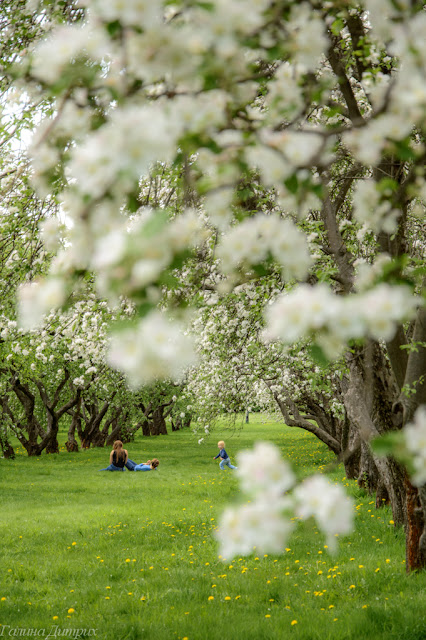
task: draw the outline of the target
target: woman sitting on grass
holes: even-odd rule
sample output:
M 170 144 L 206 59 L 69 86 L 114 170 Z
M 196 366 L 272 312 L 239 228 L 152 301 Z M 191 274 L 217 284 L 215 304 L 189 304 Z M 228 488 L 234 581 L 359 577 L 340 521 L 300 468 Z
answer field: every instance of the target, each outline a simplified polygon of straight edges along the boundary
M 136 464 L 133 460 L 128 459 L 125 465 L 129 471 L 145 471 L 156 470 L 159 464 L 159 460 L 155 458 L 144 463 Z
M 114 471 L 124 471 L 124 467 L 128 461 L 128 454 L 127 450 L 123 449 L 123 445 L 122 441 L 118 440 L 113 443 L 113 448 L 110 454 L 110 464 L 107 468 L 101 470 Z

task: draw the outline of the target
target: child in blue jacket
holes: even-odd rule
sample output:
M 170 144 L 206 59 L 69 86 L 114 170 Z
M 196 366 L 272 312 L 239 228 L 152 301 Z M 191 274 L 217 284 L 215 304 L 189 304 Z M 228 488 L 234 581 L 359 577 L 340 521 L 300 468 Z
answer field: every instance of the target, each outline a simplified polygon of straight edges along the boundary
M 225 442 L 223 441 L 219 441 L 218 446 L 220 450 L 218 455 L 212 459 L 216 459 L 220 457 L 221 459 L 219 466 L 221 470 L 225 470 L 225 464 L 229 469 L 233 470 L 238 468 L 236 466 L 232 465 L 229 457 L 225 449 Z

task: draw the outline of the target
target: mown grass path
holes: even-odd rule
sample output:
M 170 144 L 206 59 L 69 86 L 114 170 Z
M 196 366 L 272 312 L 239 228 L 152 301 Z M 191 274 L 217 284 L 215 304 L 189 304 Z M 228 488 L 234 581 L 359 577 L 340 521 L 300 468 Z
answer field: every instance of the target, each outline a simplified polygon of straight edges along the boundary
M 49 637 L 94 637 L 104 640 L 136 640 L 153 637 L 159 640 L 254 640 L 291 638 L 309 640 L 360 640 L 371 639 L 420 640 L 426 638 L 426 574 L 405 575 L 403 531 L 394 531 L 390 509 L 375 510 L 374 500 L 345 479 L 343 468 L 327 469 L 334 457 L 313 436 L 280 424 L 246 424 L 243 430 L 224 429 L 200 447 L 189 430 L 155 438 L 141 438 L 128 446 L 131 458 L 139 462 L 156 455 L 161 462 L 158 472 L 140 473 L 103 473 L 97 471 L 108 464 L 107 450 L 90 450 L 75 454 L 43 455 L 36 459 L 20 455 L 13 461 L 0 460 L 0 637 L 28 636 Z M 299 524 L 282 556 L 239 557 L 224 564 L 219 558 L 213 532 L 224 506 L 238 497 L 237 479 L 231 471 L 221 472 L 215 460 L 217 439 L 224 438 L 230 457 L 259 439 L 275 442 L 300 476 L 326 471 L 332 480 L 346 484 L 356 501 L 356 532 L 341 540 L 337 555 L 329 556 L 323 537 L 312 523 Z

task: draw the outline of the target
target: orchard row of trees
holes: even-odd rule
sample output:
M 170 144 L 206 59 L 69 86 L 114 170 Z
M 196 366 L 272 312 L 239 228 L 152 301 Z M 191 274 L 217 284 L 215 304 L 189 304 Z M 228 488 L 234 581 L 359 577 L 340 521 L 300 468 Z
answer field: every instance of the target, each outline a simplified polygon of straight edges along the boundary
M 194 0 L 106 3 L 96 0 L 56 2 L 10 0 L 1 4 L 7 35 L 3 87 L 5 105 L 2 183 L 9 228 L 3 236 L 11 251 L 2 268 L 4 291 L 21 281 L 19 326 L 44 333 L 48 316 L 56 334 L 70 344 L 42 356 L 60 360 L 49 392 L 42 377 L 33 376 L 31 393 L 46 410 L 51 425 L 62 410 L 78 433 L 110 401 L 108 421 L 121 409 L 117 424 L 141 422 L 119 395 L 158 386 L 161 379 L 187 385 L 184 400 L 204 438 L 217 414 L 253 405 L 279 410 L 287 425 L 314 432 L 344 463 L 348 473 L 377 493 L 377 505 L 389 499 L 396 523 L 407 527 L 407 569 L 426 566 L 426 446 L 425 175 L 424 29 L 426 18 L 421 1 L 334 0 L 330 2 L 281 0 L 198 2 Z M 9 397 L 2 412 L 16 425 L 16 404 L 27 417 L 29 403 L 13 389 L 23 381 L 23 349 L 36 368 L 44 364 L 37 340 L 17 329 L 1 344 L 11 355 L 5 379 Z M 82 313 L 85 304 L 93 305 L 89 317 L 105 316 L 92 329 L 102 332 L 102 357 L 91 353 L 88 325 L 72 321 L 67 336 L 65 314 Z M 27 168 L 7 134 L 35 128 L 31 146 L 31 168 Z M 5 307 L 4 330 L 15 320 L 12 304 Z M 98 384 L 97 409 L 88 396 Z M 282 507 L 279 499 L 270 505 L 271 512 Z M 147 412 L 149 396 L 138 408 Z M 65 309 L 49 316 L 53 307 Z
M 185 415 L 182 409 L 182 386 L 169 381 L 147 386 L 137 392 L 130 390 L 122 375 L 106 365 L 105 358 L 107 320 L 111 318 L 104 302 L 98 302 L 92 294 L 77 302 L 67 312 L 49 314 L 41 330 L 25 333 L 17 327 L 17 323 L 3 315 L 0 319 L 1 337 L 0 347 L 2 366 L 0 371 L 1 407 L 0 445 L 5 457 L 15 457 L 9 435 L 13 434 L 30 456 L 39 455 L 44 449 L 48 453 L 59 453 L 58 432 L 60 427 L 68 429 L 66 447 L 68 451 L 78 451 L 78 439 L 82 447 L 111 445 L 115 439 L 132 440 L 139 428 L 145 436 L 167 434 L 166 418 L 170 417 L 173 429 L 179 428 Z

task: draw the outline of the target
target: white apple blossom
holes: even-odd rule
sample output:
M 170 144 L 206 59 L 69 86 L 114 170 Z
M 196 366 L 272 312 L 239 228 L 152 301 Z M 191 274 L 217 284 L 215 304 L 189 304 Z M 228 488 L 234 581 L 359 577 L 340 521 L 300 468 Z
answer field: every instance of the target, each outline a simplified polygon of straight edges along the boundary
M 170 377 L 178 381 L 184 374 L 186 369 L 195 363 L 195 355 L 192 339 L 185 332 L 183 324 L 176 321 L 172 322 L 168 317 L 157 311 L 153 311 L 138 322 L 136 328 L 127 328 L 112 335 L 108 355 L 108 362 L 114 367 L 125 373 L 131 386 L 136 387 L 154 380 Z
M 261 138 L 263 142 L 271 148 L 275 149 L 281 153 L 289 164 L 294 167 L 308 165 L 316 156 L 323 145 L 323 138 L 315 132 L 297 132 L 284 130 L 280 132 L 275 132 L 265 129 L 261 133 Z
M 55 308 L 59 307 L 64 303 L 66 295 L 66 288 L 63 281 L 57 278 L 51 278 L 42 282 L 34 282 L 22 285 L 19 290 L 19 303 L 18 310 L 20 326 L 26 330 L 40 326 L 45 315 Z
M 300 518 L 305 519 L 314 516 L 321 530 L 326 534 L 329 546 L 334 549 L 336 545 L 335 535 L 349 533 L 353 527 L 354 510 L 352 501 L 341 486 L 332 484 L 322 476 L 317 475 L 309 478 L 295 488 L 294 493 L 296 504 L 296 513 Z
M 391 210 L 391 204 L 388 200 L 382 199 L 375 182 L 372 180 L 365 180 L 359 182 L 355 190 L 353 202 L 354 212 L 355 217 L 361 224 L 365 224 L 371 229 L 375 231 L 383 230 L 389 233 L 395 231 L 397 223 L 398 213 L 396 210 L 394 214 Z
M 292 6 L 290 20 L 291 27 L 290 36 L 290 47 L 297 63 L 309 69 L 313 69 L 317 67 L 321 58 L 325 53 L 327 49 L 328 43 L 324 30 L 324 24 L 319 14 L 313 11 L 308 3 L 304 2 Z
M 253 552 L 254 546 L 260 553 L 281 553 L 284 549 L 289 536 L 294 526 L 289 517 L 283 516 L 276 507 L 275 503 L 272 499 L 268 501 L 259 501 L 237 508 L 227 508 L 222 515 L 216 535 L 220 545 L 220 552 L 224 560 L 229 560 L 238 555 L 248 555 Z
M 280 337 L 289 342 L 295 341 L 311 330 L 319 329 L 327 325 L 331 317 L 337 314 L 339 301 L 326 285 L 319 285 L 312 287 L 305 285 L 301 285 L 288 294 L 285 294 L 276 299 L 266 310 L 267 327 L 264 336 L 269 341 Z
M 241 265 L 253 265 L 263 263 L 268 257 L 270 253 L 282 267 L 284 277 L 289 279 L 296 278 L 303 278 L 306 274 L 311 262 L 305 236 L 299 230 L 294 223 L 287 219 L 280 219 L 277 215 L 265 216 L 260 214 L 243 222 L 229 230 L 222 238 L 217 249 L 217 255 L 221 262 L 221 268 L 224 273 L 230 273 Z
M 108 234 L 101 236 L 98 240 L 95 246 L 95 250 L 91 260 L 93 267 L 97 270 L 101 270 L 118 263 L 122 258 L 125 252 L 126 238 L 124 229 L 115 229 Z
M 414 474 L 412 477 L 413 485 L 420 486 L 426 483 L 426 405 L 422 405 L 417 409 L 412 422 L 405 427 L 404 432 L 404 438 L 407 449 L 413 457 Z
M 264 147 L 256 146 L 251 146 L 246 149 L 245 153 L 248 163 L 254 168 L 258 169 L 261 174 L 263 182 L 267 185 L 282 187 L 284 180 L 292 174 L 293 170 L 293 166 L 279 151 Z
M 240 480 L 241 486 L 244 491 L 248 493 L 255 493 L 264 492 L 268 494 L 280 496 L 290 489 L 295 482 L 295 478 L 291 469 L 287 463 L 281 458 L 279 450 L 272 444 L 265 442 L 257 442 L 252 450 L 247 451 L 243 451 L 237 454 L 237 458 L 238 468 L 236 473 Z
M 80 52 L 87 42 L 89 35 L 87 27 L 77 27 L 69 25 L 57 27 L 53 35 L 49 35 L 46 40 L 40 43 L 37 47 L 33 55 L 32 66 L 32 73 L 38 78 L 49 83 L 53 83 L 57 81 L 64 68 L 72 59 L 76 55 Z
M 167 230 L 167 235 L 166 242 L 174 252 L 178 252 L 183 251 L 189 248 L 194 248 L 203 244 L 209 234 L 199 213 L 194 209 L 186 209 L 183 213 L 175 218 L 170 224 Z
M 41 236 L 46 247 L 47 251 L 56 251 L 59 247 L 61 225 L 59 219 L 56 217 L 50 217 L 44 219 L 39 225 Z
M 406 286 L 393 286 L 383 283 L 365 292 L 344 297 L 334 295 L 327 286 L 321 284 L 313 287 L 302 285 L 280 296 L 267 308 L 266 315 L 267 326 L 264 333 L 265 340 L 281 340 L 290 343 L 308 334 L 319 332 L 318 335 L 324 346 L 330 343 L 329 357 L 334 357 L 342 351 L 337 347 L 340 339 L 342 348 L 346 341 L 366 334 L 376 339 L 392 339 L 398 323 L 411 318 L 420 302 Z
M 300 74 L 299 70 L 296 65 L 293 65 L 288 62 L 284 62 L 278 68 L 275 73 L 273 80 L 270 84 L 266 102 L 268 106 L 268 119 L 273 119 L 282 113 L 293 117 L 303 108 L 303 100 L 301 87 L 299 86 Z
M 204 204 L 205 209 L 212 223 L 220 229 L 225 231 L 233 217 L 231 205 L 233 197 L 233 191 L 230 189 L 219 189 L 209 193 L 206 197 Z
M 395 332 L 396 324 L 412 317 L 420 301 L 415 297 L 407 286 L 393 286 L 383 283 L 368 291 L 364 295 L 359 298 L 360 312 L 365 320 L 369 334 L 376 339 L 384 339 L 388 340 L 392 338 Z
M 126 25 L 133 26 L 138 26 L 144 29 L 161 22 L 163 15 L 163 2 L 158 0 L 108 0 L 108 3 L 101 0 L 80 0 L 80 4 L 88 6 L 99 17 L 107 22 L 119 21 Z

